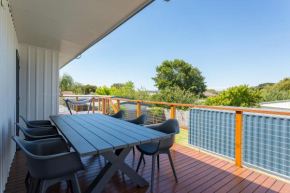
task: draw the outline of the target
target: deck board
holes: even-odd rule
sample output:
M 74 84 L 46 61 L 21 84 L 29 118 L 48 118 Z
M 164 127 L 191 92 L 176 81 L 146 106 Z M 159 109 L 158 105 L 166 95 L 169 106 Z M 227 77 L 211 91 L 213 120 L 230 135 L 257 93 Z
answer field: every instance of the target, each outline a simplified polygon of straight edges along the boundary
M 231 163 L 186 147 L 175 144 L 172 149 L 172 159 L 174 161 L 179 183 L 175 183 L 169 162 L 166 155 L 161 155 L 160 160 L 160 170 L 156 168 L 156 172 L 154 186 L 154 192 L 216 192 L 245 192 L 249 193 L 254 192 L 290 192 L 290 184 L 284 182 L 253 171 L 250 169 L 236 167 Z M 13 162 L 5 192 L 8 193 L 21 193 L 27 192 L 27 186 L 24 181 L 27 170 L 26 165 L 26 159 L 22 151 L 17 151 Z M 105 163 L 103 158 L 97 155 L 83 157 L 82 160 L 88 169 L 88 171 L 79 171 L 78 176 L 82 192 L 84 192 L 89 185 L 94 179 L 99 171 L 104 167 Z M 128 177 L 123 176 L 121 172 L 116 172 L 114 176 L 106 187 L 104 191 L 108 193 L 129 192 L 137 192 L 142 193 L 149 192 L 150 186 L 143 188 L 137 187 Z M 151 172 L 151 157 L 145 155 L 146 163 L 146 167 L 142 164 L 139 172 L 144 178 L 150 182 Z M 54 185 L 49 188 L 47 192 L 56 193 L 69 192 L 66 182 L 62 182 Z M 134 157 L 131 152 L 125 160 L 129 166 L 136 168 L 139 157 L 139 153 Z

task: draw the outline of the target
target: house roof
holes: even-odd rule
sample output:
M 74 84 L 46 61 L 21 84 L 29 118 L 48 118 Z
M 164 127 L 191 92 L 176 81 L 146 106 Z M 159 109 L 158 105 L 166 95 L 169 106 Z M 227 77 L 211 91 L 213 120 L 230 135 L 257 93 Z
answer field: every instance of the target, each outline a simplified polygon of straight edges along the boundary
M 214 94 L 210 92 L 205 92 L 202 94 L 206 97 L 218 96 L 216 95 L 218 94 Z
M 52 50 L 59 51 L 60 59 L 59 63 L 61 68 L 96 43 L 152 2 L 153 0 L 96 0 L 83 1 L 77 0 L 10 0 L 11 8 L 17 35 L 19 42 Z

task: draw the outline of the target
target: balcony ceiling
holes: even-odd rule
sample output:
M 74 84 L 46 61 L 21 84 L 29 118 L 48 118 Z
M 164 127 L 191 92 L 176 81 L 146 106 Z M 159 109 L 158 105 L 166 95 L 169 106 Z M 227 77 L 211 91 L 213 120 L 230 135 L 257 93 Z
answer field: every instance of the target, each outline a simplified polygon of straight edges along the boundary
M 10 0 L 11 8 L 18 39 L 19 42 L 44 48 L 59 51 L 60 55 L 60 69 L 64 66 L 94 44 L 103 38 L 136 13 L 152 2 L 154 0 L 24 0 Z

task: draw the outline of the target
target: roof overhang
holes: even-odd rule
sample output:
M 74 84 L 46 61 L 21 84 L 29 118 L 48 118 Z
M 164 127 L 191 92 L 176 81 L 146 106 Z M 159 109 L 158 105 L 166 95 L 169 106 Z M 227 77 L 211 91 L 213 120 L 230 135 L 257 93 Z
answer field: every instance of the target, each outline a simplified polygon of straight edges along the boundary
M 19 43 L 32 45 L 52 50 L 58 51 L 60 56 L 60 69 L 64 66 L 111 32 L 152 2 L 154 0 L 24 0 L 10 0 L 13 18 Z

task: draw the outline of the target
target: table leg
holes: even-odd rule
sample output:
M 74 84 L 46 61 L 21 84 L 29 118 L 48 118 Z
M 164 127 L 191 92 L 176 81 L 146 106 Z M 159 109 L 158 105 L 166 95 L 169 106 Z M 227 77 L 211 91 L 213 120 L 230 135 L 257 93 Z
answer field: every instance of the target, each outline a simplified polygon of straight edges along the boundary
M 116 171 L 119 170 L 123 172 L 125 174 L 139 186 L 144 187 L 148 185 L 148 182 L 133 169 L 127 165 L 124 161 L 124 160 L 129 153 L 131 151 L 132 147 L 128 147 L 121 150 L 118 150 L 118 153 L 116 154 L 112 152 L 108 152 L 102 153 L 101 154 L 104 158 L 108 160 L 108 162 L 104 168 L 101 171 L 86 191 L 86 193 L 88 193 L 95 192 L 93 193 L 101 192 L 105 187 L 113 176 Z

